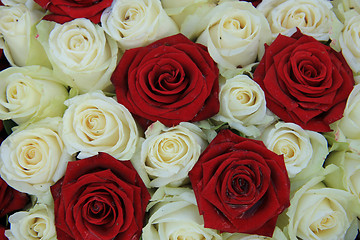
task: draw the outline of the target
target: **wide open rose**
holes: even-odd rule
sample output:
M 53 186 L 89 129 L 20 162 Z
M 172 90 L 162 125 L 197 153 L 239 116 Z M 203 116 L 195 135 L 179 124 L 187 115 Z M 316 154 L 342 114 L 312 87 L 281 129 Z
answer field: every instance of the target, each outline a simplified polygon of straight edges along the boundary
M 120 61 L 111 78 L 113 85 L 115 86 L 118 102 L 128 108 L 131 113 L 135 115 L 140 124 L 145 128 L 157 120 L 170 127 L 181 122 L 194 121 L 198 121 L 206 119 L 217 113 L 219 109 L 218 93 L 219 89 L 218 78 L 218 69 L 203 45 L 194 43 L 181 34 L 177 34 L 157 41 L 145 47 L 132 49 L 126 51 Z
M 105 153 L 99 153 L 99 155 L 69 163 L 64 178 L 59 181 L 51 188 L 51 192 L 54 199 L 55 217 L 55 224 L 57 231 L 57 237 L 59 240 L 82 239 L 92 240 L 123 239 L 136 240 L 140 238 L 146 206 L 150 198 L 149 194 L 141 179 L 129 161 L 120 161 Z
M 347 98 L 353 88 L 354 80 L 352 71 L 341 54 L 311 37 L 304 35 L 298 31 L 291 37 L 279 35 L 271 45 L 267 47 L 265 54 L 254 73 L 254 79 L 261 87 L 264 91 L 268 108 L 285 122 L 293 122 L 299 125 L 304 129 L 320 132 L 326 132 L 331 130 L 329 124 L 341 118 L 344 110 Z
M 43 8 L 50 11 L 52 13 L 45 16 L 43 19 L 56 22 L 61 24 L 72 20 L 78 18 L 86 18 L 90 20 L 96 24 L 100 22 L 101 15 L 104 10 L 112 4 L 113 0 L 91 0 L 87 1 L 69 0 L 33 0 L 37 3 Z
M 196 196 L 200 214 L 204 216 L 205 227 L 217 229 L 221 231 L 232 232 L 237 232 L 272 236 L 278 216 L 283 210 L 289 206 L 290 184 L 284 162 L 283 157 L 268 150 L 262 142 L 241 137 L 233 133 L 229 130 L 222 130 L 214 139 L 202 154 L 194 167 L 189 174 L 190 180 Z

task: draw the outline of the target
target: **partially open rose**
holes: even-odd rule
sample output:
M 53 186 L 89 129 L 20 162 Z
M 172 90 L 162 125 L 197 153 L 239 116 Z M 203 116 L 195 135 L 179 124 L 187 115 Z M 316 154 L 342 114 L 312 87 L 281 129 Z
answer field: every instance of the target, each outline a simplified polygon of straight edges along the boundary
M 52 195 L 55 200 L 54 206 L 55 210 L 55 223 L 58 240 L 83 239 L 99 239 L 103 240 L 118 239 L 139 239 L 143 225 L 143 220 L 146 206 L 150 198 L 149 194 L 141 179 L 129 161 L 120 161 L 105 153 L 100 154 L 89 158 L 76 161 L 69 163 L 64 177 L 51 188 Z
M 237 232 L 272 236 L 278 216 L 283 210 L 289 206 L 290 184 L 284 162 L 283 157 L 268 150 L 262 142 L 241 137 L 233 133 L 229 130 L 222 130 L 214 139 L 203 153 L 194 167 L 189 174 L 190 180 L 196 196 L 200 214 L 204 216 L 205 227 L 217 229 L 221 231 L 232 232 Z
M 312 37 L 304 35 L 299 31 L 291 37 L 279 35 L 273 43 L 266 49 L 265 54 L 254 73 L 254 79 L 261 87 L 264 91 L 268 108 L 284 121 L 296 123 L 304 129 L 320 132 L 326 132 L 331 130 L 329 124 L 341 118 L 344 110 L 347 98 L 353 88 L 354 80 L 352 71 L 341 54 L 335 51 L 329 47 L 319 42 Z
M 203 45 L 194 43 L 181 34 L 177 34 L 157 41 L 145 47 L 131 49 L 126 51 L 120 61 L 111 78 L 113 85 L 115 86 L 118 102 L 125 106 L 132 114 L 136 115 L 141 125 L 145 128 L 153 122 L 158 120 L 167 126 L 177 125 L 181 122 L 205 120 L 218 112 L 219 108 L 218 92 L 219 88 L 218 79 L 218 69 Z

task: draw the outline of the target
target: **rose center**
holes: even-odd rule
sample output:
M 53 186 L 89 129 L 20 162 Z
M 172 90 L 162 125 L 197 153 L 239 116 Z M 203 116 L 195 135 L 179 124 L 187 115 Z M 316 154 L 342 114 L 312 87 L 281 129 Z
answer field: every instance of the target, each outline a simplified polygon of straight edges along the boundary
M 103 112 L 94 106 L 93 108 L 89 108 L 85 110 L 84 114 L 85 114 L 82 125 L 85 128 L 84 131 L 89 141 L 92 141 L 103 134 L 104 134 L 105 129 L 106 125 L 106 118 Z
M 31 219 L 29 223 L 29 227 L 28 232 L 30 236 L 36 239 L 41 239 L 44 235 L 45 230 L 46 232 L 46 227 L 47 225 L 45 219 L 37 217 L 32 219 Z

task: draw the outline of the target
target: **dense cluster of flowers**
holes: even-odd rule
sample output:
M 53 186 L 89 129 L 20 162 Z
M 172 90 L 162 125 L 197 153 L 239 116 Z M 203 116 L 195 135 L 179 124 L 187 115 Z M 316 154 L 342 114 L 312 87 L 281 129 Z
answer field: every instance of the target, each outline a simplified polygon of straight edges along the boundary
M 0 239 L 21 240 L 83 239 L 92 240 L 161 240 L 182 239 L 213 240 L 266 239 L 286 240 L 355 239 L 359 233 L 360 198 L 360 0 L 354 0 L 126 0 L 78 1 L 74 0 L 0 0 Z

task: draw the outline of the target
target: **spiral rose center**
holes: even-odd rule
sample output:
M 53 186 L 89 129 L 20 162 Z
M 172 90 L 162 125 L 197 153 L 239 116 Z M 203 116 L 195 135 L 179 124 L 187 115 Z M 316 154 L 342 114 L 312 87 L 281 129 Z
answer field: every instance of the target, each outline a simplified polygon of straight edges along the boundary
M 238 30 L 242 29 L 246 26 L 246 22 L 241 16 L 237 16 L 239 17 L 228 19 L 226 20 L 223 26 L 225 29 L 232 30 Z
M 171 163 L 181 158 L 188 151 L 188 147 L 187 146 L 182 140 L 183 139 L 177 139 L 165 138 L 160 141 L 159 146 L 159 157 L 160 155 L 162 161 L 166 163 Z
M 144 15 L 144 11 L 145 12 L 142 6 L 140 5 L 138 5 L 130 7 L 125 5 L 125 6 L 121 8 L 120 17 L 120 26 L 124 29 L 129 29 L 140 22 Z
M 246 105 L 250 106 L 255 104 L 256 100 L 256 96 L 250 91 L 247 91 L 246 89 L 238 88 L 240 89 L 235 89 L 231 91 L 231 94 L 235 96 L 238 103 L 241 103 L 242 105 Z
M 47 223 L 46 225 L 46 220 L 42 218 L 36 217 L 34 218 L 32 218 L 29 223 L 29 227 L 28 232 L 30 236 L 36 239 L 41 239 L 44 235 L 45 230 L 46 232 Z
M 70 50 L 76 51 L 85 50 L 87 47 L 87 43 L 89 40 L 87 36 L 80 34 L 79 35 L 73 36 L 69 41 L 69 45 L 68 45 Z
M 106 125 L 106 118 L 103 112 L 98 109 L 98 108 L 94 107 L 86 110 L 85 111 L 85 117 L 84 117 L 82 125 L 83 125 L 85 129 L 85 133 L 89 141 L 92 141 L 104 133 Z

